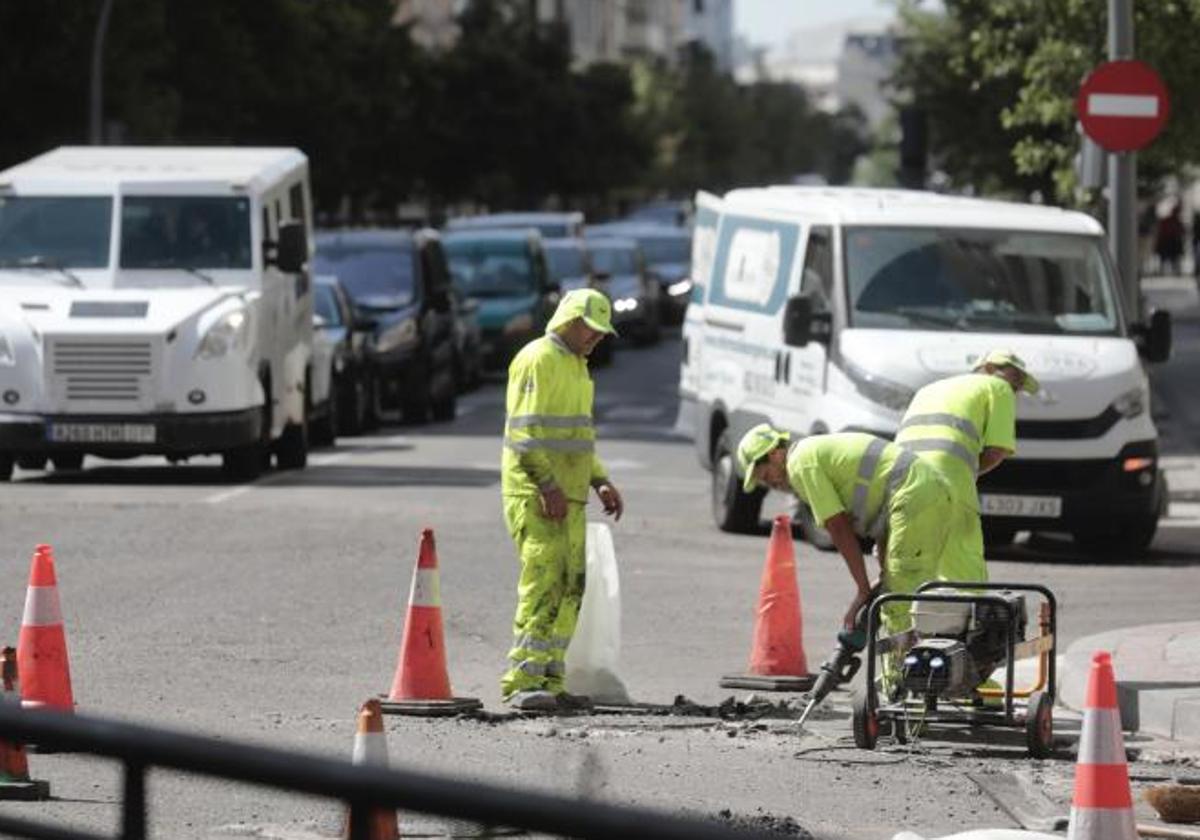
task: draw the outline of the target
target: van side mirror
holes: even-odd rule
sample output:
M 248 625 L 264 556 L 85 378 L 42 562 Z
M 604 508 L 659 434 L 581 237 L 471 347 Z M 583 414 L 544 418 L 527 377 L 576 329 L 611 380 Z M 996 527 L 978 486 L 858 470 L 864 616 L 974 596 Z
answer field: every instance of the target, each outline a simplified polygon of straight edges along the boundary
M 1168 361 L 1170 355 L 1172 340 L 1172 324 L 1170 312 L 1166 310 L 1155 310 L 1150 315 L 1148 324 L 1138 325 L 1135 332 L 1135 339 L 1140 353 L 1148 362 L 1155 363 Z
M 785 305 L 783 326 L 784 344 L 794 347 L 804 347 L 811 341 L 827 344 L 832 338 L 832 315 L 822 308 L 819 312 L 815 309 L 812 296 L 806 293 L 790 297 Z
M 308 258 L 308 249 L 306 231 L 302 222 L 290 221 L 280 224 L 279 229 L 279 236 L 273 262 L 283 273 L 296 273 L 302 270 Z

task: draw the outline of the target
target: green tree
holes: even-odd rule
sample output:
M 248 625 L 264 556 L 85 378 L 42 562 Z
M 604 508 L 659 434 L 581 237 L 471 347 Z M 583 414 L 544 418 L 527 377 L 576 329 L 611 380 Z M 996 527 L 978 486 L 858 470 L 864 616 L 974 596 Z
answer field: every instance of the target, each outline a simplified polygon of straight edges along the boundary
M 932 152 L 954 182 L 986 191 L 1038 192 L 1070 204 L 1077 199 L 1073 159 L 1079 147 L 1074 101 L 1085 75 L 1106 58 L 1107 0 L 944 0 L 944 13 L 921 10 L 919 0 L 900 0 L 906 43 L 893 83 L 900 95 L 925 111 L 929 119 Z M 1159 0 L 1135 3 L 1135 54 L 1163 74 L 1174 104 L 1167 130 L 1140 158 L 1142 173 L 1148 178 L 1179 170 L 1196 159 L 1200 138 L 1200 113 L 1190 106 L 1200 82 L 1200 52 L 1193 48 L 1200 39 L 1200 0 Z

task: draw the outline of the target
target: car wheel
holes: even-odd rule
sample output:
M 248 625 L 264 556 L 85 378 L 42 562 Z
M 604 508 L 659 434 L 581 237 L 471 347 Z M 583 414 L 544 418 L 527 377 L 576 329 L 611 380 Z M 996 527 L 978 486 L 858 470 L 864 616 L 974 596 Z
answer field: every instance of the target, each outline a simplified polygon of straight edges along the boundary
M 416 365 L 405 383 L 402 387 L 404 392 L 401 398 L 401 408 L 404 420 L 408 423 L 415 424 L 421 424 L 428 421 L 432 402 L 431 387 L 428 364 L 423 361 Z
M 765 492 L 760 489 L 748 494 L 743 491 L 734 460 L 732 438 L 727 429 L 720 436 L 713 462 L 711 495 L 713 517 L 717 527 L 724 531 L 736 533 L 753 533 L 757 530 L 759 516 Z
M 313 423 L 310 432 L 311 442 L 317 446 L 334 446 L 338 432 L 338 417 L 340 409 L 339 388 L 337 378 L 331 378 L 325 415 L 318 421 Z
M 457 391 L 452 387 L 448 394 L 440 399 L 433 401 L 431 406 L 433 419 L 440 422 L 451 421 L 455 419 L 457 406 Z
M 380 428 L 381 418 L 379 386 L 377 373 L 372 371 L 367 376 L 365 386 L 366 391 L 365 398 L 365 407 L 361 427 L 362 431 L 372 431 Z
M 14 457 L 10 454 L 0 454 L 0 482 L 6 482 L 10 480 L 12 476 L 14 467 Z
M 54 467 L 55 471 L 79 471 L 82 467 L 85 456 L 81 453 L 65 453 L 51 456 L 50 459 Z

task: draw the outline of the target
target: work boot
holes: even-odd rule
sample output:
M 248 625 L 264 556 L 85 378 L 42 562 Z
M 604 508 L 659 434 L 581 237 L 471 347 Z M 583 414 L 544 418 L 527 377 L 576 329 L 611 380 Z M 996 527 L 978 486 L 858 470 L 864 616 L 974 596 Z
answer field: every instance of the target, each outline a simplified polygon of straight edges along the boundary
M 592 711 L 593 705 L 591 698 L 584 695 L 575 695 L 564 691 L 555 695 L 558 710 L 568 712 L 588 712 Z
M 516 692 L 505 701 L 514 709 L 522 711 L 553 712 L 559 708 L 554 694 L 546 690 L 527 690 Z

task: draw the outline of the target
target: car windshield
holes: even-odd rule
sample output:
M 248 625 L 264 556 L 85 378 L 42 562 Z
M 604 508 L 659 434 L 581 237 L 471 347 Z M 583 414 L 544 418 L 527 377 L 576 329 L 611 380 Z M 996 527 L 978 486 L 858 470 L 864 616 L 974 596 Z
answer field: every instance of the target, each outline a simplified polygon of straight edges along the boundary
M 990 230 L 856 227 L 845 231 L 846 271 L 852 326 L 873 328 L 1062 334 L 1115 335 L 1119 326 L 1112 276 L 1099 238 L 1089 236 Z
M 403 244 L 338 243 L 326 245 L 318 244 L 314 259 L 314 273 L 336 275 L 356 306 L 383 309 L 399 308 L 411 302 L 415 295 L 414 258 L 412 248 Z
M 545 253 L 551 278 L 558 282 L 568 278 L 579 277 L 587 274 L 583 250 L 578 247 L 546 247 Z
M 341 314 L 338 306 L 336 293 L 333 286 L 322 284 L 315 285 L 314 308 L 314 313 L 324 319 L 326 326 L 333 327 L 342 326 L 341 319 Z
M 61 268 L 105 268 L 109 262 L 113 198 L 106 196 L 0 196 L 0 267 Z
M 592 259 L 594 268 L 597 272 L 610 275 L 629 274 L 637 273 L 637 266 L 635 256 L 635 252 L 632 248 L 620 246 L 607 246 L 598 244 L 592 246 Z
M 690 261 L 691 242 L 685 237 L 639 237 L 638 241 L 648 263 L 686 263 Z
M 242 197 L 179 196 L 124 196 L 121 207 L 120 267 L 130 269 L 178 268 L 185 269 L 250 269 L 252 265 L 250 199 Z
M 453 281 L 457 287 L 469 296 L 482 298 L 491 297 L 504 297 L 533 294 L 536 289 L 533 267 L 527 245 L 523 240 L 497 240 L 493 241 L 446 241 L 445 248 Z

